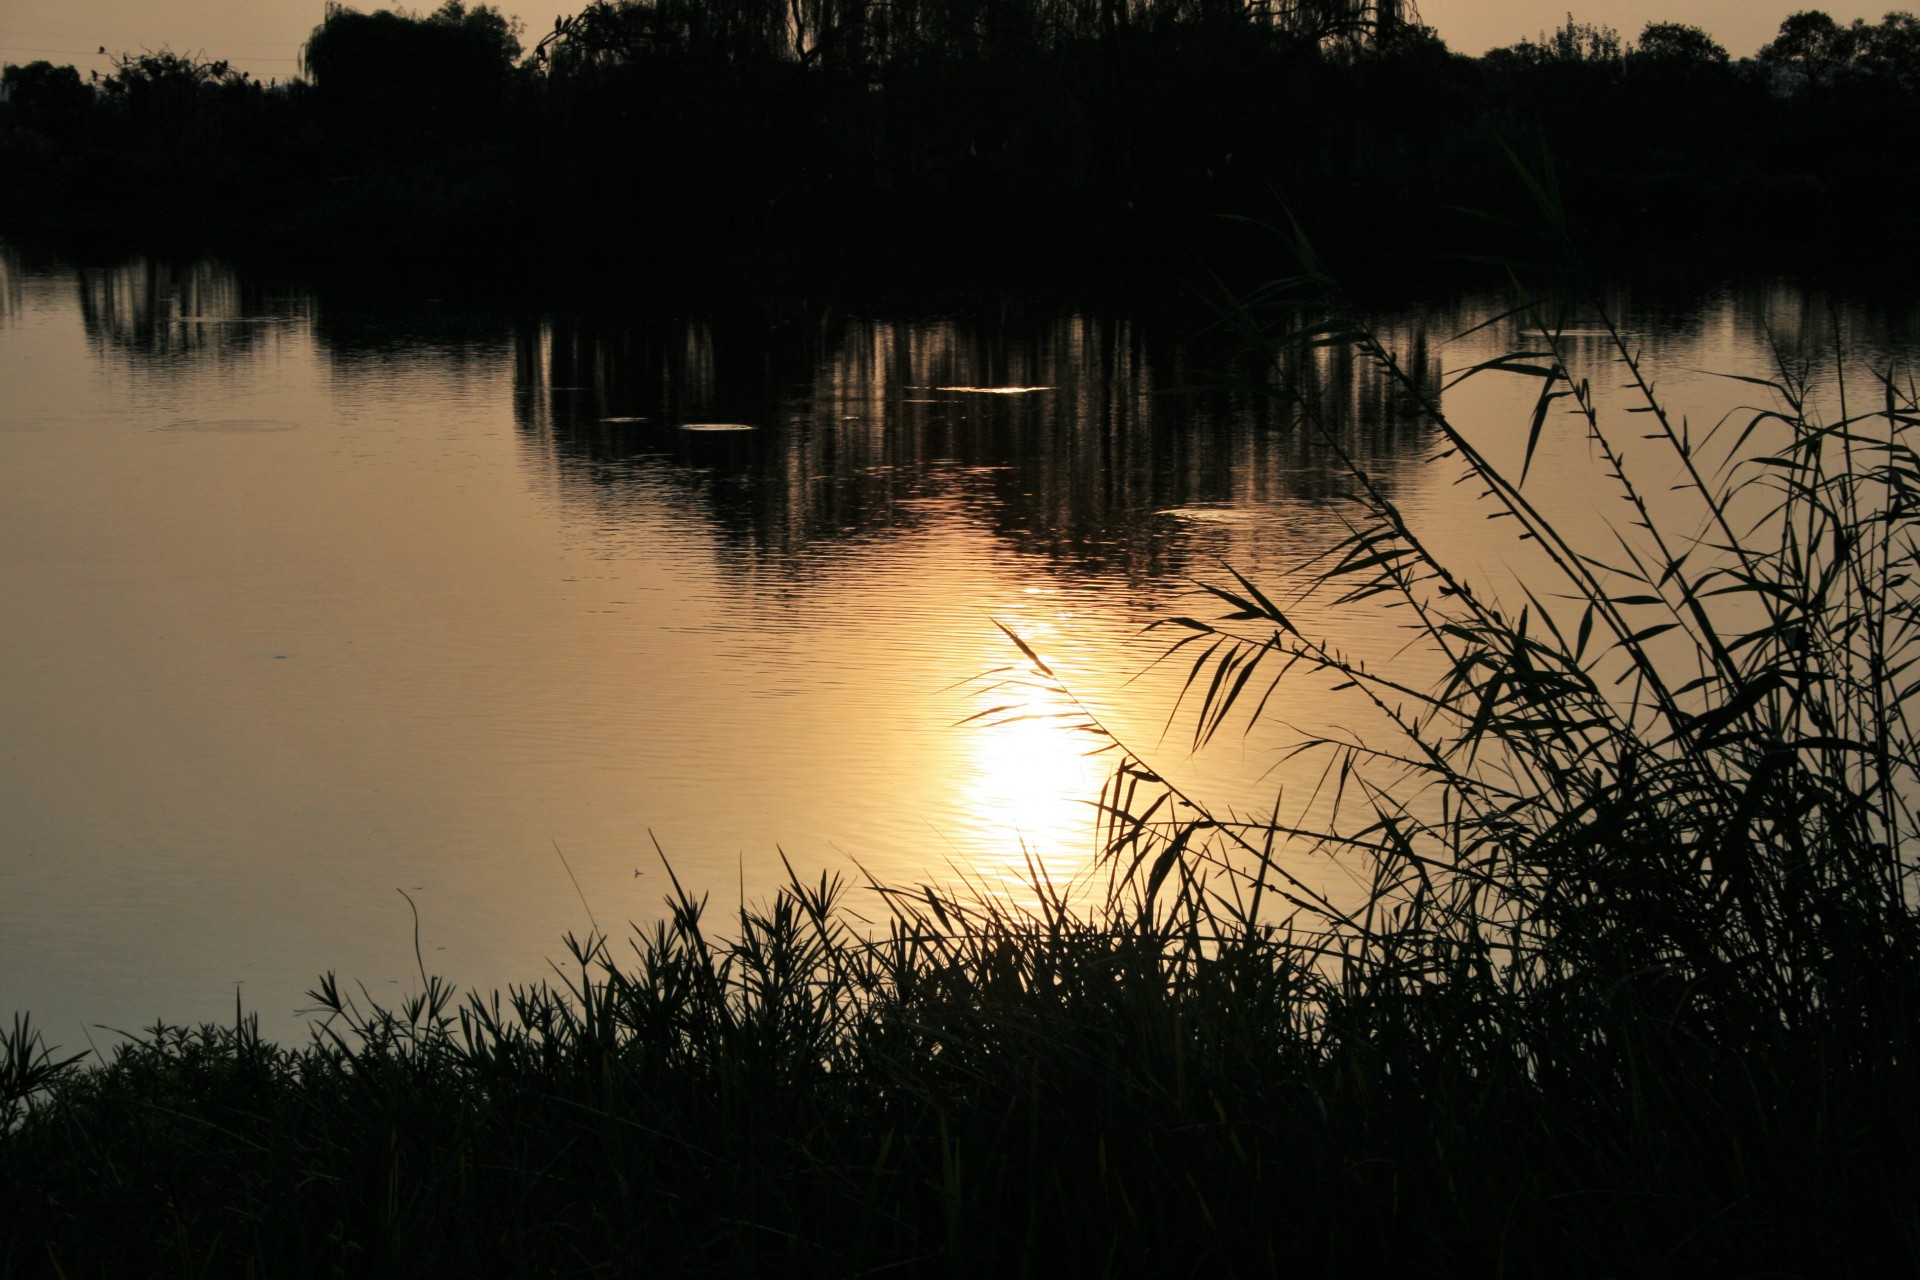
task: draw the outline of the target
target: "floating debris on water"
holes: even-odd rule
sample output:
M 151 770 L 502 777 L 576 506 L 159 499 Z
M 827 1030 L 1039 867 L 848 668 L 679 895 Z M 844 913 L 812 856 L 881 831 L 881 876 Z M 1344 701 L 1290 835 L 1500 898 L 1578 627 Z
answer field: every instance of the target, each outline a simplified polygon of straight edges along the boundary
M 1158 517 L 1194 522 L 1221 524 L 1238 524 L 1249 523 L 1256 519 L 1257 513 L 1241 508 L 1226 506 L 1189 506 L 1160 510 L 1153 514 Z
M 941 386 L 933 389 L 940 392 L 978 394 L 1017 395 L 1051 391 L 1057 388 L 1050 386 Z
M 601 417 L 600 422 L 607 424 L 643 424 L 652 420 L 645 416 L 621 415 Z
M 743 432 L 752 431 L 757 428 L 749 424 L 729 423 L 688 423 L 682 425 L 680 429 L 684 431 L 695 432 Z

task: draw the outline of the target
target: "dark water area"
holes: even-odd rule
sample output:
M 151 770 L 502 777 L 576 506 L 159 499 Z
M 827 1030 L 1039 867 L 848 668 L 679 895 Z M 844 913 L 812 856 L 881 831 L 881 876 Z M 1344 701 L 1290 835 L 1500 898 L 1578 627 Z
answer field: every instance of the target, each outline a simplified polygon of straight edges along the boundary
M 1335 461 L 1294 425 L 1309 407 L 1412 516 L 1497 583 L 1524 565 L 1482 518 L 1390 381 L 1336 347 L 1293 359 L 1294 403 L 1190 295 L 1111 297 L 740 292 L 494 290 L 484 272 L 446 293 L 376 275 L 308 283 L 204 259 L 83 265 L 11 248 L 0 254 L 0 478 L 0 1005 L 30 1010 L 64 1042 L 81 1026 L 229 1016 L 235 987 L 277 1035 L 297 1029 L 301 992 L 328 967 L 389 993 L 415 983 L 408 894 L 419 907 L 426 963 L 468 985 L 499 985 L 540 971 L 565 931 L 655 917 L 666 882 L 655 840 L 683 880 L 720 906 L 765 895 L 793 865 L 898 883 L 962 880 L 1018 897 L 1037 863 L 1063 882 L 1089 871 L 1104 764 L 1071 729 L 1074 709 L 1036 696 L 996 724 L 962 723 L 993 702 L 978 677 L 1018 660 L 1003 625 L 1040 651 L 1084 704 L 1165 770 L 1227 808 L 1312 807 L 1312 786 L 1282 767 L 1301 726 L 1359 722 L 1330 690 L 1291 686 L 1276 722 L 1196 752 L 1172 710 L 1180 679 L 1145 626 L 1195 606 L 1191 586 L 1230 563 L 1280 590 L 1345 534 Z M 1700 371 L 1766 375 L 1772 346 L 1817 352 L 1839 327 L 1861 375 L 1910 358 L 1918 331 L 1912 301 L 1759 281 L 1697 290 L 1615 288 L 1607 306 L 1661 370 L 1662 390 L 1703 425 L 1747 400 L 1751 387 Z M 1403 300 L 1375 316 L 1415 387 L 1517 462 L 1535 387 L 1455 374 L 1523 341 L 1498 294 Z M 1604 517 L 1583 436 L 1570 425 L 1547 432 L 1530 485 L 1577 527 Z M 1393 619 L 1303 603 L 1300 616 L 1369 661 L 1394 662 L 1405 641 Z M 1615 380 L 1593 329 L 1573 345 L 1597 384 Z M 1338 865 L 1294 868 L 1332 894 L 1350 884 Z

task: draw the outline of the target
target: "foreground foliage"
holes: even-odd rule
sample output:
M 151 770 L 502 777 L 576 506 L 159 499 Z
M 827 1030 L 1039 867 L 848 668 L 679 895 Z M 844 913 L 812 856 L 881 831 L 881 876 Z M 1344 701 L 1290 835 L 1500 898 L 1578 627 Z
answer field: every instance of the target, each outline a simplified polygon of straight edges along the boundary
M 1217 939 L 1197 917 L 1089 921 L 1054 903 L 1029 915 L 921 897 L 872 945 L 835 915 L 834 886 L 796 886 L 718 945 L 687 898 L 619 964 L 599 939 L 577 944 L 573 982 L 456 1006 L 443 986 L 395 1011 L 360 1008 L 330 983 L 319 994 L 336 1015 L 325 1038 L 300 1051 L 264 1043 L 249 1026 L 158 1029 L 103 1068 L 68 1077 L 0 1146 L 0 1270 L 8 1274 L 857 1274 L 887 1266 L 960 1275 L 1066 1268 L 1075 1274 L 1267 1274 L 1385 1269 L 1422 1274 L 1834 1274 L 1833 1240 L 1865 1274 L 1914 1257 L 1911 1068 L 1846 1047 L 1772 1036 L 1762 1049 L 1707 1040 L 1660 990 L 1628 979 L 1582 1007 L 1506 1008 L 1530 1022 L 1511 1029 L 1470 994 L 1418 986 L 1357 964 L 1331 982 L 1293 936 L 1254 927 Z M 1573 1038 L 1544 1045 L 1552 1071 L 1529 1071 L 1525 1052 L 1542 1033 Z
M 1910 1273 L 1920 1261 L 1915 774 L 1920 473 L 1913 389 L 1882 370 L 1872 404 L 1817 407 L 1810 371 L 1788 362 L 1713 439 L 1668 414 L 1626 341 L 1614 337 L 1634 415 L 1617 419 L 1577 374 L 1554 309 L 1524 298 L 1529 345 L 1458 376 L 1528 376 L 1542 387 L 1517 476 L 1509 477 L 1311 272 L 1231 315 L 1336 458 L 1348 447 L 1292 371 L 1338 350 L 1375 362 L 1431 426 L 1443 466 L 1462 467 L 1541 565 L 1516 603 L 1460 577 L 1364 468 L 1350 467 L 1347 542 L 1296 590 L 1309 599 L 1396 605 L 1443 675 L 1432 689 L 1369 668 L 1294 623 L 1301 604 L 1237 575 L 1207 590 L 1227 616 L 1173 619 L 1172 659 L 1189 663 L 1196 740 L 1264 716 L 1276 680 L 1329 676 L 1375 706 L 1392 737 L 1304 740 L 1343 799 L 1319 827 L 1219 812 L 1173 786 L 1090 717 L 1076 718 L 1117 761 L 1107 796 L 1106 888 L 1081 902 L 1037 871 L 1031 907 L 875 886 L 890 910 L 877 926 L 853 915 L 839 881 L 801 881 L 714 931 L 702 902 L 676 887 L 666 918 L 628 943 L 574 938 L 559 981 L 464 1000 L 422 970 L 420 995 L 386 1009 L 326 978 L 314 1042 L 293 1050 L 262 1041 L 252 1026 L 157 1029 L 91 1071 L 61 1065 L 20 1023 L 0 1047 L 0 1274 L 912 1273 L 1781 1275 Z M 1568 409 L 1631 517 L 1606 547 L 1586 548 L 1534 506 L 1524 480 L 1557 410 Z M 1295 874 L 1318 853 L 1368 871 L 1363 899 L 1338 903 Z M 1039 654 L 1002 679 L 1058 686 Z

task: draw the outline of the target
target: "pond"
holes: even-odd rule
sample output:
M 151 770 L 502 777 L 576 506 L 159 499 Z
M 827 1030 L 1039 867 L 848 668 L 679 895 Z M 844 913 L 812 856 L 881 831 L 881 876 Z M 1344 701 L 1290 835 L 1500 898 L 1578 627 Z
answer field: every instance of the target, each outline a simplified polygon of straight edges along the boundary
M 1045 297 L 866 301 L 792 296 L 485 305 L 396 288 L 316 288 L 248 276 L 214 262 L 73 266 L 4 249 L 0 287 L 0 1012 L 30 1010 L 55 1043 L 83 1044 L 89 1029 L 232 1018 L 236 997 L 273 1035 L 297 1035 L 304 990 L 329 968 L 383 998 L 418 988 L 418 965 L 480 988 L 541 977 L 565 935 L 655 919 L 672 873 L 722 917 L 795 873 L 848 877 L 851 906 L 873 919 L 885 908 L 864 883 L 964 882 L 1019 897 L 1037 872 L 1064 882 L 1088 873 L 1107 760 L 1073 723 L 1089 713 L 1170 775 L 1224 805 L 1312 804 L 1314 779 L 1284 753 L 1301 728 L 1356 722 L 1347 702 L 1312 681 L 1287 688 L 1258 727 L 1227 731 L 1198 753 L 1155 620 L 1198 608 L 1191 586 L 1231 565 L 1282 587 L 1343 535 L 1340 471 L 1192 304 L 1079 305 Z M 1760 281 L 1684 293 L 1619 290 L 1607 302 L 1673 403 L 1703 428 L 1767 393 L 1720 374 L 1768 375 L 1774 355 L 1843 337 L 1861 373 L 1913 355 L 1915 310 Z M 1469 564 L 1496 580 L 1517 561 L 1379 371 L 1333 354 L 1313 367 L 1319 404 L 1369 471 Z M 1410 303 L 1376 317 L 1415 382 L 1517 467 L 1537 386 L 1520 377 L 1448 378 L 1521 341 L 1493 296 Z M 1538 502 L 1594 528 L 1611 513 L 1579 425 L 1554 414 L 1526 483 Z M 1307 609 L 1357 658 L 1392 662 L 1405 641 L 1397 616 Z M 988 673 L 1021 662 L 1008 630 L 1040 652 L 1081 704 L 996 683 Z M 1598 386 L 1620 381 L 1600 333 L 1569 338 Z M 1349 868 L 1299 867 L 1334 892 Z

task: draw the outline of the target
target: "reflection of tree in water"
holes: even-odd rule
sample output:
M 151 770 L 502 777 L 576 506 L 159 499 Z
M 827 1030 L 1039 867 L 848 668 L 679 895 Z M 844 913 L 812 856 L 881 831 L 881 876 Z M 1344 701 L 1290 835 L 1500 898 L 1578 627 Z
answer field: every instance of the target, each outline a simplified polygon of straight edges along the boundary
M 788 313 L 600 326 L 555 319 L 517 338 L 516 418 L 528 443 L 559 476 L 563 495 L 592 507 L 596 521 L 617 523 L 630 503 L 664 483 L 699 494 L 706 511 L 746 554 L 787 560 L 813 546 L 900 533 L 955 515 L 1082 571 L 1156 576 L 1176 569 L 1188 539 L 1166 511 L 1325 499 L 1337 490 L 1339 471 L 1292 422 L 1299 409 L 1255 390 L 1218 387 L 1235 360 L 1231 342 L 1181 340 L 1195 326 L 1119 315 L 1010 307 L 991 313 L 919 320 Z M 1423 440 L 1386 379 L 1337 348 L 1300 356 L 1293 375 L 1367 466 L 1387 482 L 1420 452 Z M 1404 341 L 1409 369 L 1431 392 L 1439 376 L 1418 330 Z M 705 421 L 748 424 L 753 432 L 698 434 L 680 428 Z M 1045 388 L 1003 395 L 990 388 Z
M 1846 288 L 1777 277 L 1744 280 L 1737 283 L 1662 280 L 1652 285 L 1615 282 L 1599 297 L 1607 318 L 1625 335 L 1630 348 L 1652 357 L 1681 352 L 1679 362 L 1704 372 L 1725 372 L 1752 346 L 1774 350 L 1791 365 L 1811 357 L 1817 375 L 1822 352 L 1830 358 L 1838 332 L 1850 360 L 1883 369 L 1890 363 L 1903 366 L 1920 339 L 1920 303 L 1904 288 Z M 1617 355 L 1600 322 L 1602 318 L 1586 298 L 1563 308 L 1549 299 L 1540 309 L 1547 323 L 1563 325 L 1569 355 L 1590 354 L 1609 364 Z M 1537 346 L 1528 315 L 1515 313 L 1495 327 L 1489 342 L 1510 349 Z M 1505 310 L 1490 299 L 1458 308 L 1449 319 L 1452 333 L 1466 330 L 1480 317 Z
M 1776 349 L 1794 358 L 1832 350 L 1837 330 L 1850 359 L 1883 371 L 1891 365 L 1906 366 L 1916 345 L 1920 345 L 1920 305 L 1909 292 L 1861 296 L 1779 280 L 1747 284 L 1734 295 L 1733 311 L 1750 317 Z
M 203 259 L 183 265 L 147 258 L 135 258 L 114 267 L 82 267 L 76 274 L 82 322 L 91 344 L 159 365 L 230 359 L 249 355 L 283 324 L 310 319 L 311 299 L 252 280 L 244 280 L 235 269 Z
M 334 365 L 344 370 L 435 367 L 461 378 L 494 374 L 511 348 L 514 321 L 500 310 L 458 299 L 388 288 L 366 287 L 322 291 L 313 312 L 314 337 Z
M 20 313 L 23 302 L 23 285 L 24 269 L 21 254 L 12 246 L 0 241 L 0 324 L 7 323 Z

